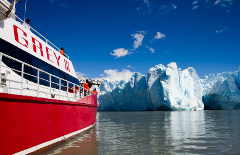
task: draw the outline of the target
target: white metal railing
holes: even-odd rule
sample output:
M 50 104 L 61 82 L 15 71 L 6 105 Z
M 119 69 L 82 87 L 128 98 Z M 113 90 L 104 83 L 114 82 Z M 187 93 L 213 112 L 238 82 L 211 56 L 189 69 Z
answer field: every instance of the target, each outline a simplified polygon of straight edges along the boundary
M 51 42 L 38 32 L 30 26 L 29 25 L 30 29 L 31 29 L 38 35 L 43 39 L 44 39 L 47 44 L 50 43 L 49 45 L 55 48 L 56 49 L 58 50 L 56 51 L 60 51 L 60 49 Z M 15 16 L 16 18 L 23 23 L 24 23 L 24 21 L 16 15 Z M 69 56 L 65 54 L 68 59 L 69 59 Z
M 45 71 L 33 66 L 26 63 L 22 61 L 7 55 L 1 52 L 0 53 L 0 74 L 2 74 L 2 67 L 5 67 L 12 70 L 13 71 L 20 73 L 20 79 L 14 79 L 6 78 L 6 81 L 8 81 L 12 83 L 17 83 L 12 87 L 8 86 L 9 90 L 10 89 L 20 90 L 20 95 L 27 95 L 22 92 L 25 90 L 32 92 L 37 92 L 37 97 L 40 97 L 39 93 L 44 93 L 49 95 L 46 95 L 50 98 L 62 99 L 65 98 L 65 100 L 71 101 L 75 101 L 83 97 L 90 95 L 90 91 L 86 89 L 86 93 L 83 92 L 85 92 L 83 86 L 76 84 L 64 79 L 49 73 Z M 21 70 L 18 70 L 7 66 L 2 64 L 2 58 L 5 57 L 13 60 L 21 64 Z M 27 85 L 32 85 L 33 87 L 32 88 L 26 87 L 24 87 L 24 80 L 28 80 L 24 78 L 24 75 L 30 76 L 37 79 L 37 83 L 33 82 L 31 82 Z M 24 71 L 25 66 L 31 67 L 32 69 L 37 71 L 37 76 L 28 73 Z M 48 80 L 40 77 L 40 73 L 48 74 L 49 78 Z M 48 86 L 42 85 L 40 84 L 40 80 L 45 81 L 50 84 Z M 59 79 L 59 83 L 54 82 L 52 81 L 52 77 Z M 57 90 L 57 87 L 55 85 L 59 85 L 58 86 L 58 93 L 51 92 L 55 89 Z M 21 84 L 20 89 L 16 86 L 14 86 L 18 84 Z M 66 85 L 62 85 L 62 81 L 66 81 L 65 82 Z M 2 83 L 1 82 L 1 87 L 3 87 Z M 69 87 L 70 84 L 73 87 Z M 54 85 L 54 89 L 52 86 L 52 85 Z M 66 89 L 64 91 L 63 87 L 64 88 Z M 79 89 L 74 89 L 77 88 Z

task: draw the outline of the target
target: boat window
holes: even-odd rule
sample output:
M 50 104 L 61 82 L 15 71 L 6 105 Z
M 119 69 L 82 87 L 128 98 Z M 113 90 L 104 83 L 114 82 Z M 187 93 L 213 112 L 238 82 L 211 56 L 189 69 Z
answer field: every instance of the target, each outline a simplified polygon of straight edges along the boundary
M 24 67 L 24 73 L 28 73 L 26 74 L 24 74 L 24 78 L 31 81 L 35 82 L 35 80 L 33 76 L 29 76 L 32 75 L 33 75 L 33 68 L 26 65 Z M 28 76 L 28 74 L 29 74 L 29 75 Z
M 30 55 L 29 54 L 14 46 L 6 42 L 7 43 L 3 43 L 0 47 L 0 49 L 4 49 L 0 52 L 2 52 L 12 57 L 17 58 L 17 59 L 29 64 L 32 64 L 32 60 Z M 22 64 L 19 62 L 13 60 L 6 57 L 3 57 L 3 61 L 8 67 L 13 68 L 15 73 L 17 73 L 20 77 L 21 75 Z M 34 78 L 32 76 L 26 75 L 28 74 L 33 75 L 33 70 L 32 68 L 25 65 L 24 68 L 24 73 L 28 73 L 26 74 L 24 74 L 24 78 L 30 80 L 30 81 L 34 81 Z
M 53 69 L 52 70 L 52 74 L 60 78 L 52 77 L 52 82 L 55 82 L 53 83 L 52 83 L 52 87 L 55 88 L 59 89 L 59 78 L 65 79 L 65 75 L 61 72 L 57 71 L 59 70 Z M 61 87 L 62 85 L 61 90 L 66 90 L 66 81 L 62 80 L 61 81 Z
M 53 88 L 57 88 L 58 90 L 59 86 L 59 79 L 55 77 L 52 77 L 52 83 L 53 81 L 52 86 Z M 58 77 L 59 77 L 59 72 L 57 70 L 53 69 L 52 70 L 52 74 Z
M 65 90 L 65 92 L 67 88 L 66 87 L 67 85 L 66 81 L 62 80 L 61 81 L 62 90 Z M 63 79 L 65 79 L 65 77 L 63 73 L 61 72 L 59 72 L 59 77 Z
M 36 58 L 31 59 L 33 60 L 32 64 L 33 66 L 38 68 L 46 72 L 51 73 L 51 67 L 47 64 L 41 61 L 36 59 Z M 39 75 L 40 79 L 39 78 L 39 83 L 46 86 L 49 86 L 49 75 L 43 72 L 39 71 Z M 37 71 L 38 70 L 34 69 L 33 68 L 34 76 L 36 76 L 34 79 L 37 81 Z
M 13 69 L 14 69 L 14 70 L 17 74 L 21 75 L 21 63 L 15 61 L 11 59 L 6 57 L 2 57 L 2 61 L 9 67 Z
M 66 75 L 66 80 L 67 80 L 78 85 L 80 85 L 79 80 L 78 79 L 71 76 L 67 74 Z

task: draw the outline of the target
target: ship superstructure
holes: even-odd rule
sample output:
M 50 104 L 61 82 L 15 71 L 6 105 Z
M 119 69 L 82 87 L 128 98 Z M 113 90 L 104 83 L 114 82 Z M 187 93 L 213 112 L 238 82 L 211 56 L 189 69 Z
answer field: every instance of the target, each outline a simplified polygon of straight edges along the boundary
M 61 142 L 94 126 L 96 121 L 97 103 L 97 96 L 87 90 L 85 94 L 84 89 L 77 78 L 74 68 L 68 56 L 61 55 L 58 48 L 30 26 L 30 30 L 26 29 L 22 24 L 23 21 L 14 15 L 15 9 L 14 10 L 15 0 L 12 1 L 12 4 L 5 0 L 0 0 L 0 135 L 2 139 L 0 143 L 0 155 L 15 154 L 26 154 L 33 153 L 37 151 L 42 151 Z

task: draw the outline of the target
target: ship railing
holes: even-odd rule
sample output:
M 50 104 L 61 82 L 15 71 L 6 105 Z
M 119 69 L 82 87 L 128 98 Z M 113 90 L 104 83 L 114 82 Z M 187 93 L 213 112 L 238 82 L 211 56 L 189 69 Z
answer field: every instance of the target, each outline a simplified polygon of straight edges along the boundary
M 34 29 L 29 25 L 30 29 L 34 31 L 32 32 L 36 32 L 34 33 L 36 34 L 42 38 L 44 40 L 45 40 L 46 43 L 50 45 L 50 46 L 54 48 L 58 51 L 61 51 L 59 50 L 61 49 L 56 46 L 46 38 Z M 22 23 L 24 23 L 24 21 L 16 15 L 14 16 Z M 69 59 L 69 57 L 67 54 L 66 57 L 67 58 Z
M 83 86 L 74 83 L 67 80 L 54 75 L 47 72 L 38 68 L 28 64 L 22 61 L 7 55 L 1 52 L 0 53 L 0 59 L 1 87 L 4 87 L 3 80 L 8 81 L 11 83 L 16 83 L 14 84 L 10 84 L 14 86 L 12 88 L 9 84 L 6 88 L 11 89 L 20 90 L 20 95 L 30 95 L 24 93 L 24 89 L 26 92 L 30 91 L 37 92 L 37 97 L 43 97 L 43 95 L 39 95 L 42 93 L 47 94 L 48 98 L 52 98 L 57 99 L 71 101 L 76 101 L 81 98 L 86 96 L 91 95 L 89 91 L 86 92 L 88 93 L 84 93 L 84 89 Z M 12 60 L 13 60 L 21 64 L 21 70 L 20 70 L 13 68 L 7 66 L 2 63 L 2 58 L 5 57 Z M 16 78 L 11 79 L 7 77 L 3 78 L 2 76 L 4 75 L 2 71 L 2 67 L 5 67 L 21 75 Z M 26 72 L 24 72 L 24 70 L 26 66 L 27 66 L 33 69 L 33 74 L 35 69 L 36 72 L 37 70 L 37 75 L 30 74 Z M 26 79 L 25 76 L 29 76 L 34 78 L 35 80 L 36 78 L 36 83 Z M 41 73 L 48 75 L 50 77 L 47 79 L 39 77 Z M 53 81 L 52 81 L 52 77 L 57 79 L 60 81 L 57 83 Z M 46 81 L 45 85 L 41 84 L 42 81 Z M 64 86 L 61 82 L 65 82 Z M 28 86 L 24 87 L 24 84 Z M 75 89 L 75 88 L 79 88 L 80 89 Z M 47 86 L 46 84 L 47 82 L 48 84 Z M 26 81 L 26 83 L 23 82 Z

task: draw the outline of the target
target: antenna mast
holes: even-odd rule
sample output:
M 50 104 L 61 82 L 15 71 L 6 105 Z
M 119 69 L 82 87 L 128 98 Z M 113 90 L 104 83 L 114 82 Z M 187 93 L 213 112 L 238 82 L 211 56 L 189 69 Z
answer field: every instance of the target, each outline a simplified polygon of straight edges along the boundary
M 26 20 L 25 21 L 26 16 L 26 6 L 27 0 L 25 0 L 25 6 L 24 19 L 24 23 Z

